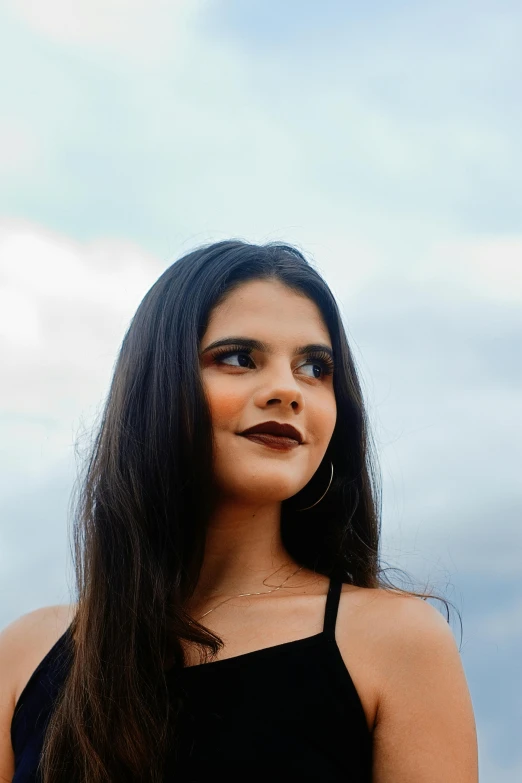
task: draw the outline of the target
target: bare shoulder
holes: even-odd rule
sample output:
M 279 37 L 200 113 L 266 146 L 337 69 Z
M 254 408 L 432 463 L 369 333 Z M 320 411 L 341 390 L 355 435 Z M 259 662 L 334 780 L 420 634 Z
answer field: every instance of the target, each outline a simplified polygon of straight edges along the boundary
M 451 628 L 441 613 L 429 603 L 417 597 L 383 589 L 362 588 L 344 585 L 339 608 L 339 643 L 346 644 L 349 640 L 353 643 L 353 626 L 362 637 L 364 646 L 372 648 L 377 654 L 379 660 L 385 665 L 387 656 L 393 657 L 404 649 L 411 652 L 413 648 L 422 646 L 436 641 L 440 644 L 455 645 L 455 640 Z
M 434 606 L 419 598 L 381 589 L 351 589 L 348 585 L 343 592 L 339 612 L 338 645 L 349 667 L 350 663 L 363 688 L 370 694 L 373 713 L 374 766 L 372 779 L 376 781 L 410 783 L 437 783 L 451 779 L 460 783 L 475 783 L 478 777 L 476 730 L 471 700 L 455 637 L 445 618 Z
M 426 654 L 435 655 L 446 655 L 455 658 L 459 656 L 455 638 L 450 626 L 442 613 L 426 601 L 414 596 L 383 589 L 361 589 L 353 600 L 353 619 L 361 624 L 361 631 L 368 650 L 372 652 L 378 672 L 380 695 L 385 693 L 391 681 L 396 681 L 397 666 L 408 667 L 425 658 Z
M 434 606 L 415 596 L 380 588 L 375 589 L 354 587 L 349 585 L 343 585 L 343 595 L 340 605 L 340 617 L 343 611 L 353 621 L 360 621 L 367 624 L 369 631 L 376 642 L 383 641 L 388 649 L 391 639 L 404 640 L 404 634 L 426 631 L 436 635 L 440 634 L 448 640 L 454 638 L 451 629 L 443 615 Z
M 336 627 L 336 638 L 339 650 L 360 698 L 366 717 L 369 730 L 373 731 L 376 725 L 379 706 L 391 670 L 390 665 L 397 655 L 401 655 L 401 647 L 405 646 L 411 652 L 412 639 L 416 639 L 420 632 L 426 640 L 426 630 L 430 634 L 439 634 L 449 640 L 451 630 L 440 613 L 430 605 L 418 598 L 382 589 L 363 588 L 345 584 L 342 590 Z
M 41 607 L 24 614 L 7 625 L 0 633 L 0 655 L 4 664 L 1 668 L 6 673 L 7 685 L 12 689 L 12 704 L 13 708 L 30 677 L 39 664 L 65 631 L 72 620 L 76 610 L 76 604 L 61 604 Z
M 22 691 L 35 669 L 64 631 L 73 617 L 76 607 L 72 604 L 42 607 L 24 614 L 10 623 L 0 631 L 0 781 L 10 781 L 14 774 L 14 756 L 11 740 L 11 727 L 15 706 Z

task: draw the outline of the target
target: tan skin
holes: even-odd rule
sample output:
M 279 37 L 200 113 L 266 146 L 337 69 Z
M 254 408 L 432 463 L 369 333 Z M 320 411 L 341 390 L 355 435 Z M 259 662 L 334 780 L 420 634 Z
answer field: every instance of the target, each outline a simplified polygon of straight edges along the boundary
M 330 335 L 315 303 L 278 282 L 256 280 L 240 285 L 213 311 L 200 348 L 202 378 L 211 411 L 216 446 L 214 468 L 220 495 L 210 522 L 201 577 L 189 608 L 195 618 L 214 608 L 202 621 L 226 643 L 216 658 L 221 659 L 316 634 L 322 629 L 328 579 L 305 569 L 289 579 L 281 590 L 267 593 L 299 568 L 282 546 L 279 527 L 281 502 L 308 484 L 321 462 L 334 429 L 337 414 L 332 375 L 325 371 L 315 355 L 296 350 L 313 343 L 331 347 Z M 374 746 L 374 783 L 476 783 L 478 779 L 476 732 L 471 701 L 459 655 L 451 630 L 440 613 L 424 601 L 387 592 L 343 585 L 335 636 L 343 659 L 359 693 Z M 70 623 L 74 605 L 42 608 L 21 617 L 0 634 L 0 672 L 11 672 L 0 676 L 0 781 L 10 781 L 15 768 L 8 734 L 14 705 L 33 670 Z M 301 431 L 304 443 L 290 451 L 277 451 L 239 436 L 238 432 L 268 419 L 291 424 Z M 248 354 L 241 350 L 217 358 L 206 349 L 215 341 L 230 337 L 249 338 L 263 344 Z M 189 665 L 199 665 L 197 653 L 188 647 Z M 238 593 L 267 591 L 263 595 L 237 598 Z

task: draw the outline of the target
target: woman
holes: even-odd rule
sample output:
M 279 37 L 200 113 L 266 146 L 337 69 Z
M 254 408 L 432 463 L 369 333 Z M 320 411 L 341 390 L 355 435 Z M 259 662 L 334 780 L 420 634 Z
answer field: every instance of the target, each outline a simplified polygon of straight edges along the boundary
M 429 603 L 386 584 L 379 566 L 379 517 L 368 424 L 355 367 L 335 300 L 323 279 L 294 247 L 226 241 L 193 251 L 168 268 L 144 297 L 124 338 L 96 441 L 88 464 L 75 520 L 77 605 L 37 609 L 3 630 L 0 652 L 4 698 L 0 774 L 4 780 L 53 782 L 144 781 L 262 780 L 371 781 L 385 783 L 475 783 L 477 776 L 476 736 L 471 701 L 450 626 Z

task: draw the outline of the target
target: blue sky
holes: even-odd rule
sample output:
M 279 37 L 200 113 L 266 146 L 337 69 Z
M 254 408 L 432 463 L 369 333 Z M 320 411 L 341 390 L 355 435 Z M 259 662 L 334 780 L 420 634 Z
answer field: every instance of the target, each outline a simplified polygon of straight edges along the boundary
M 124 329 L 147 290 L 171 261 L 196 244 L 235 235 L 258 242 L 281 238 L 299 245 L 322 271 L 339 300 L 360 371 L 381 462 L 383 482 L 383 535 L 386 563 L 406 569 L 421 587 L 425 579 L 456 603 L 464 620 L 462 655 L 477 715 L 482 783 L 511 781 L 522 775 L 518 737 L 522 715 L 522 685 L 518 663 L 522 650 L 521 414 L 522 189 L 521 6 L 514 2 L 277 2 L 129 0 L 123 17 L 119 1 L 5 0 L 0 7 L 0 279 L 0 341 L 4 374 L 0 418 L 4 450 L 0 457 L 0 625 L 37 606 L 67 601 L 70 579 L 67 545 L 68 502 L 76 473 L 75 450 L 102 404 Z

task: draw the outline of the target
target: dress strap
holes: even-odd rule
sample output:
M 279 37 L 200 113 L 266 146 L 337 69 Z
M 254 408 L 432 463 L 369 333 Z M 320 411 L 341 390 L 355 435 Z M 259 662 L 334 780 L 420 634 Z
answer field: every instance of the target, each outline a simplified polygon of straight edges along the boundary
M 331 578 L 327 595 L 324 619 L 323 634 L 328 638 L 335 639 L 335 628 L 340 597 L 342 590 L 342 581 Z

